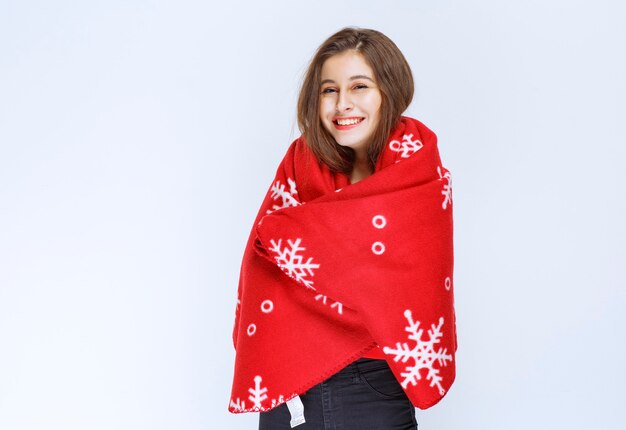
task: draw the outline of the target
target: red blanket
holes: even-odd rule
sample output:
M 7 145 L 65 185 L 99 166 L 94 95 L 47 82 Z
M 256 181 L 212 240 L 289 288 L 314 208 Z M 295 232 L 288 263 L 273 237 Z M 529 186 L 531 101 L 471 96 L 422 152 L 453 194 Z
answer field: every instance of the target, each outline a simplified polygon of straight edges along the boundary
M 236 353 L 233 385 L 229 409 L 233 413 L 269 410 L 300 394 L 329 377 L 373 348 L 381 348 L 392 371 L 415 406 L 424 409 L 436 404 L 448 391 L 455 378 L 455 353 L 457 349 L 453 291 L 453 236 L 451 178 L 449 171 L 441 165 L 435 134 L 419 121 L 404 116 L 391 135 L 379 158 L 373 175 L 351 185 L 346 174 L 334 173 L 317 161 L 301 136 L 292 143 L 279 167 L 258 214 L 244 253 L 240 279 L 233 337 Z

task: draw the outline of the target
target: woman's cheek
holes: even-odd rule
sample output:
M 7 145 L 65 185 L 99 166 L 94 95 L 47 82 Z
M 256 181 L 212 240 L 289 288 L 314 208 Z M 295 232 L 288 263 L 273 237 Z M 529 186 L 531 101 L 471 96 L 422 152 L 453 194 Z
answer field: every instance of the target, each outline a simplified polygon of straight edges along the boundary
M 333 111 L 333 103 L 331 99 L 330 101 L 330 97 L 325 97 L 320 100 L 320 118 L 323 120 L 321 121 L 325 120 L 329 113 Z

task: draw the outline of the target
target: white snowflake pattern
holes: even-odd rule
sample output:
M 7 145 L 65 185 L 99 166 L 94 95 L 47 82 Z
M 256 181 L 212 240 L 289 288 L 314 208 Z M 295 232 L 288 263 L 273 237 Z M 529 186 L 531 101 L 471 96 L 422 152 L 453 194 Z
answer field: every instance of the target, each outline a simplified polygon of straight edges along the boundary
M 247 390 L 250 394 L 248 398 L 252 403 L 250 407 L 246 409 L 246 402 L 238 397 L 235 399 L 231 399 L 229 404 L 230 408 L 233 412 L 253 412 L 266 411 L 275 407 L 285 402 L 286 400 L 285 396 L 281 394 L 276 398 L 270 399 L 270 407 L 263 405 L 269 397 L 267 387 L 262 386 L 262 377 L 258 375 L 254 377 L 254 386 Z M 297 396 L 296 392 L 291 394 L 290 398 Z
M 281 205 L 273 205 L 271 209 L 267 210 L 266 213 L 268 214 L 276 210 L 288 207 L 298 206 L 301 203 L 294 197 L 297 195 L 296 182 L 290 178 L 286 178 L 289 186 L 289 190 L 286 190 L 286 186 L 278 179 L 271 187 L 271 199 L 276 200 L 281 199 Z
M 342 303 L 334 300 L 332 304 L 330 304 L 330 309 L 335 308 L 338 314 L 342 315 L 343 313 L 343 307 Z M 330 300 L 327 296 L 322 294 L 319 294 L 315 296 L 315 300 L 317 301 L 321 301 L 324 305 L 328 305 L 328 303 Z
M 299 253 L 307 248 L 300 247 L 301 241 L 300 237 L 294 241 L 288 239 L 285 247 L 282 246 L 282 239 L 274 240 L 270 240 L 271 247 L 270 250 L 276 254 L 275 259 L 278 265 L 287 275 L 311 289 L 315 290 L 312 280 L 307 277 L 314 276 L 314 269 L 318 269 L 320 265 L 312 262 L 312 256 L 305 261 L 303 256 Z
M 441 396 L 446 393 L 441 384 L 442 378 L 439 374 L 439 370 L 434 367 L 436 360 L 440 367 L 446 366 L 447 362 L 452 360 L 452 355 L 447 353 L 447 348 L 440 348 L 435 352 L 435 344 L 440 342 L 442 335 L 441 328 L 444 322 L 444 318 L 440 316 L 438 325 L 432 324 L 430 330 L 428 330 L 429 340 L 422 340 L 423 329 L 419 329 L 420 321 L 413 321 L 411 310 L 405 310 L 404 315 L 408 323 L 404 330 L 409 333 L 408 339 L 415 341 L 415 346 L 411 349 L 406 342 L 403 343 L 397 342 L 395 348 L 384 346 L 383 352 L 389 355 L 393 355 L 395 363 L 401 360 L 404 364 L 410 359 L 414 360 L 414 364 L 406 366 L 405 371 L 400 374 L 404 378 L 401 383 L 402 387 L 406 389 L 409 384 L 415 386 L 421 378 L 420 369 L 427 369 L 427 374 L 426 379 L 431 381 L 430 388 L 436 385 Z
M 268 398 L 267 391 L 268 391 L 267 387 L 261 387 L 262 380 L 261 376 L 258 375 L 254 377 L 255 386 L 249 389 L 250 397 L 249 395 L 248 399 L 253 402 L 253 408 L 259 410 L 262 408 L 262 402 Z
M 239 412 L 244 412 L 245 410 L 245 401 L 241 401 L 240 398 L 237 398 L 236 401 L 232 399 L 230 401 L 230 406 L 234 411 Z
M 439 180 L 447 179 L 447 183 L 443 187 L 441 194 L 444 196 L 444 200 L 442 203 L 442 207 L 445 211 L 448 205 L 452 203 L 452 189 L 451 176 L 450 172 L 446 170 L 444 174 L 438 165 L 437 170 L 439 176 Z
M 397 140 L 393 140 L 389 143 L 389 147 L 392 151 L 400 153 L 401 158 L 408 158 L 423 147 L 423 145 L 421 141 L 417 139 L 413 140 L 413 134 L 409 134 L 407 135 L 403 135 L 401 142 Z
M 271 399 L 271 407 L 273 408 L 280 404 L 285 402 L 284 396 L 282 395 L 278 395 L 280 396 L 276 399 Z

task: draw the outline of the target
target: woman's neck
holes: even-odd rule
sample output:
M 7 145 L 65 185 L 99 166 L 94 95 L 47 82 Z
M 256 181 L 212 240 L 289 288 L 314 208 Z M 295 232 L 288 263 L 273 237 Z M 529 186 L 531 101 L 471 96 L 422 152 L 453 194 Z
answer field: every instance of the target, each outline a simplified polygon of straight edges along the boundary
M 371 175 L 373 171 L 366 157 L 357 157 L 354 162 L 352 170 L 350 174 L 350 182 L 355 183 Z

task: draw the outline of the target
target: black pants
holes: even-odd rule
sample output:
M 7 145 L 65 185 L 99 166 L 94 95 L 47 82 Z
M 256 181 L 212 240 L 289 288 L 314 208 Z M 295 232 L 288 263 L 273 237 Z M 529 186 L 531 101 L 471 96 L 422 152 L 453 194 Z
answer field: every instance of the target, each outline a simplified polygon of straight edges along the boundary
M 416 430 L 415 409 L 391 372 L 385 360 L 361 358 L 343 369 L 328 379 L 313 387 L 304 394 L 300 396 L 304 406 L 305 423 L 295 427 L 295 430 Z M 271 410 L 259 414 L 259 430 L 290 430 L 290 413 L 285 403 Z

